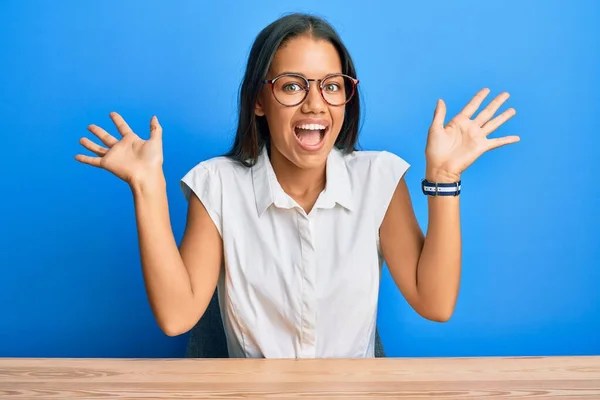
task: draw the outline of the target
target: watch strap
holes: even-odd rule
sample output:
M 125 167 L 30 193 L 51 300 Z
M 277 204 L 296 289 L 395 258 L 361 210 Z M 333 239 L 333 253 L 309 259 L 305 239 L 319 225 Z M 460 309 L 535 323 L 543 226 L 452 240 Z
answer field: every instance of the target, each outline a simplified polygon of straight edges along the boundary
M 461 191 L 461 181 L 454 182 L 450 183 L 443 183 L 433 182 L 423 179 L 421 184 L 423 193 L 430 196 L 458 196 Z

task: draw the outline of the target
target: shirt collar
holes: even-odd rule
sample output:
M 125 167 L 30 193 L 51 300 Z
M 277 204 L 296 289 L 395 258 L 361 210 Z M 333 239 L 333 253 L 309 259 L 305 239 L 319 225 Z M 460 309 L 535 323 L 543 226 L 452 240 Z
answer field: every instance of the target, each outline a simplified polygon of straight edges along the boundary
M 252 175 L 255 200 L 259 217 L 263 214 L 270 205 L 274 205 L 279 208 L 290 208 L 297 207 L 297 203 L 289 196 L 283 190 L 277 179 L 269 159 L 266 148 L 263 148 L 255 164 L 252 168 Z M 321 193 L 313 208 L 332 208 L 337 204 L 349 210 L 354 208 L 350 177 L 344 157 L 339 149 L 334 147 L 327 158 L 326 171 L 326 185 L 325 190 Z

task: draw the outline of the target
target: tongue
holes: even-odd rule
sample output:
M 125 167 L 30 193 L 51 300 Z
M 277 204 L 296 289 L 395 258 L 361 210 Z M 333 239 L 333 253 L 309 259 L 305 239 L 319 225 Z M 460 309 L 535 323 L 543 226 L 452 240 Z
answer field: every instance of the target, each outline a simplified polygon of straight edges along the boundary
M 318 144 L 321 139 L 321 134 L 319 130 L 296 129 L 296 134 L 298 138 L 299 138 L 301 142 L 310 145 L 314 145 Z

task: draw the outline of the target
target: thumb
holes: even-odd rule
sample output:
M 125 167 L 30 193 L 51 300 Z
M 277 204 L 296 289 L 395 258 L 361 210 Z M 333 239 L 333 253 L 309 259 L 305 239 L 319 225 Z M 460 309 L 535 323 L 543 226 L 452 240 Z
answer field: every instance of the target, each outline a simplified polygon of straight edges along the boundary
M 162 128 L 158 121 L 157 117 L 153 116 L 150 123 L 150 137 L 156 139 L 161 139 L 162 137 Z
M 433 121 L 432 123 L 432 127 L 443 128 L 444 126 L 444 122 L 446 114 L 446 107 L 445 103 L 442 99 L 438 99 L 434 113 Z

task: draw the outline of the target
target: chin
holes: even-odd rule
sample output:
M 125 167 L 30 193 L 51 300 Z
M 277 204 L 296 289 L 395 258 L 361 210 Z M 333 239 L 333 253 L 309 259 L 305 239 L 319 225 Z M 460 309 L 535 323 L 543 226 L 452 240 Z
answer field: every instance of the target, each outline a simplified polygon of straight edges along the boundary
M 322 153 L 316 154 L 299 154 L 295 153 L 293 158 L 290 160 L 294 165 L 300 169 L 305 169 L 305 170 L 322 168 L 326 163 L 329 152 L 323 151 Z

